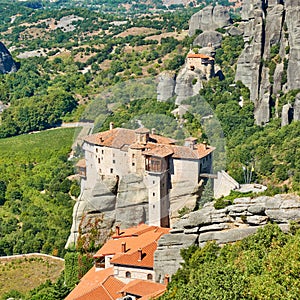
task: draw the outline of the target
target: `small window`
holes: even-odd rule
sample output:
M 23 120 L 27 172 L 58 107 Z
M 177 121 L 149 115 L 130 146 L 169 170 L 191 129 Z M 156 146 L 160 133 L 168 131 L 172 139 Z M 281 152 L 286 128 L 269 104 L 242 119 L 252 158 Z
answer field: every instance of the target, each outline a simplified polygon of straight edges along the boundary
M 147 274 L 147 280 L 153 280 L 153 275 L 151 274 Z
M 101 161 L 99 157 L 98 159 L 98 163 L 100 164 L 100 160 Z
M 153 179 L 153 184 L 155 184 L 155 181 Z
M 112 163 L 115 164 L 115 160 L 113 160 Z
M 114 152 L 112 156 L 115 157 L 115 156 Z
M 155 196 L 155 192 L 153 192 L 153 196 Z
M 153 205 L 153 209 L 155 209 L 155 205 Z
M 127 279 L 128 278 L 131 278 L 131 274 L 128 270 L 125 275 Z
M 104 150 L 102 150 L 101 153 L 104 154 Z
M 96 148 L 96 153 L 98 153 L 98 148 Z
M 134 159 L 135 158 L 135 154 L 132 154 L 132 158 Z
M 133 161 L 132 166 L 135 166 L 135 163 Z
M 113 172 L 113 168 L 111 168 L 110 171 L 111 175 Z

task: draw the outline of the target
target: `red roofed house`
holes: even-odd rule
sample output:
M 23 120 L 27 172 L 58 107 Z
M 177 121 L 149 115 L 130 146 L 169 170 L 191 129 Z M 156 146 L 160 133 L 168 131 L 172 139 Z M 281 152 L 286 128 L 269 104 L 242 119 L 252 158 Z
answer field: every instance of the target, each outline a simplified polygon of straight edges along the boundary
M 142 224 L 126 230 L 121 230 L 118 226 L 116 229 L 116 234 L 94 255 L 95 263 L 94 267 L 84 276 L 76 287 L 66 298 L 66 300 L 87 300 L 138 299 L 146 300 L 147 299 L 154 299 L 163 294 L 166 288 L 166 284 L 161 284 L 154 281 L 155 276 L 153 268 L 154 260 L 154 253 L 157 247 L 157 240 L 164 234 L 168 233 L 170 229 Z
M 214 62 L 215 62 L 213 57 L 203 54 L 196 54 L 192 52 L 191 52 L 187 55 L 186 62 L 187 68 L 193 71 L 200 71 L 205 75 L 207 80 L 215 76 L 214 68 Z
M 214 148 L 205 144 L 197 144 L 195 138 L 186 138 L 184 146 L 175 145 L 175 140 L 152 133 L 147 128 L 140 128 L 136 130 L 121 128 L 113 128 L 112 124 L 110 130 L 91 135 L 85 138 L 83 149 L 85 153 L 85 162 L 79 162 L 80 174 L 82 174 L 81 189 L 92 189 L 96 181 L 104 177 L 113 177 L 120 180 L 128 174 L 132 173 L 142 176 L 148 191 L 148 210 L 145 221 L 150 225 L 166 227 L 170 227 L 170 217 L 180 209 L 188 205 L 183 201 L 183 197 L 179 197 L 178 193 L 185 189 L 193 190 L 199 183 L 201 173 L 209 173 L 212 165 L 212 153 Z

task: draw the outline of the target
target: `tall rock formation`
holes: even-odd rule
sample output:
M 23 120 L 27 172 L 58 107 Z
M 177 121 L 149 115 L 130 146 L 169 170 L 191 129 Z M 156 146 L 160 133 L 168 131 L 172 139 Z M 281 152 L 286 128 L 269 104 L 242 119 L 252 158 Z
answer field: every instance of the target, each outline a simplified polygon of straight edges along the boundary
M 0 43 L 0 74 L 6 74 L 8 73 L 15 72 L 18 70 L 18 66 L 17 65 L 13 59 L 11 55 L 5 46 L 1 41 Z
M 209 31 L 224 27 L 230 24 L 232 22 L 231 21 L 228 9 L 227 10 L 224 6 L 220 6 L 219 5 L 215 6 L 208 6 L 204 8 L 192 16 L 190 20 L 189 29 L 189 35 L 191 36 L 195 34 L 197 30 L 205 31 Z
M 271 107 L 273 104 L 273 99 L 282 90 L 285 92 L 300 88 L 300 75 L 297 71 L 300 66 L 300 2 L 292 0 L 244 0 L 241 14 L 242 20 L 239 25 L 239 29 L 243 31 L 243 35 L 245 43 L 245 47 L 238 60 L 236 75 L 236 81 L 241 80 L 250 90 L 250 98 L 255 104 L 255 117 L 257 125 L 262 125 L 270 121 L 271 113 Z

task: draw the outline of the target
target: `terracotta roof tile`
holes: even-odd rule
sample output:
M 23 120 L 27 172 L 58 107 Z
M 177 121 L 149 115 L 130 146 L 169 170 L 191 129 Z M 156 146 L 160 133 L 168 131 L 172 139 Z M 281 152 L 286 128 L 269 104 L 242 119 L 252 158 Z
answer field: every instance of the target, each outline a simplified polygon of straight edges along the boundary
M 85 275 L 81 280 L 80 282 L 71 293 L 67 296 L 65 300 L 73 300 L 78 299 L 82 296 L 99 287 L 102 282 L 106 280 L 108 276 L 113 275 L 113 268 L 109 268 L 104 270 L 98 271 L 96 271 L 95 267 L 92 267 Z
M 166 286 L 162 284 L 149 281 L 136 279 L 129 283 L 125 286 L 123 288 L 120 292 L 123 293 L 139 296 L 146 300 L 147 299 L 149 299 L 155 295 L 159 295 L 165 291 L 166 290 Z
M 210 57 L 204 54 L 198 54 L 190 53 L 186 56 L 189 58 L 198 58 L 209 59 Z
M 126 242 L 126 250 L 125 254 L 131 254 L 135 252 L 140 248 L 144 248 L 155 241 L 157 241 L 163 234 L 167 233 L 169 229 L 164 231 L 160 230 L 156 230 L 148 231 L 139 235 L 135 235 L 124 237 L 118 239 L 114 239 L 107 241 L 104 245 L 94 256 L 94 258 L 101 257 L 108 255 L 122 254 L 122 243 Z
M 119 292 L 124 286 L 125 284 L 119 280 L 115 278 L 112 276 L 110 276 L 104 281 L 102 285 L 107 292 L 112 298 L 112 299 L 116 299 L 120 297 Z M 102 300 L 102 298 L 97 298 L 100 299 Z
M 85 159 L 81 159 L 77 162 L 76 167 L 85 168 L 86 166 L 86 160 Z
M 140 128 L 136 130 L 127 129 L 123 128 L 117 128 L 88 136 L 84 140 L 89 143 L 96 145 L 109 147 L 121 149 L 122 147 L 131 145 L 136 143 L 136 136 L 135 132 L 138 132 L 138 130 L 145 131 L 145 128 Z M 160 144 L 175 144 L 176 140 L 155 134 L 150 134 L 149 137 L 151 142 L 154 142 Z
M 131 266 L 147 268 L 153 268 L 154 258 L 154 253 L 157 248 L 157 242 L 155 241 L 143 247 L 140 247 L 134 251 L 131 251 L 127 253 L 121 253 L 117 254 L 112 258 L 110 262 L 113 264 Z M 140 256 L 139 249 L 143 250 L 142 251 L 142 256 L 140 260 Z
M 172 155 L 174 153 L 171 147 L 165 145 L 161 145 L 159 144 L 152 148 L 152 149 L 144 151 L 143 153 L 144 155 L 160 157 L 166 157 Z

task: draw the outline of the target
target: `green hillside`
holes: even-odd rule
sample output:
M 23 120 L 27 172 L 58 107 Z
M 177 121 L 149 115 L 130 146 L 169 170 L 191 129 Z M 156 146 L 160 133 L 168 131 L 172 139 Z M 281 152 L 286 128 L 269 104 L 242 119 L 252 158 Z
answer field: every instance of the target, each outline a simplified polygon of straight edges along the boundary
M 74 203 L 69 194 L 70 190 L 75 183 L 68 180 L 67 176 L 74 173 L 73 165 L 66 160 L 74 137 L 74 129 L 58 129 L 29 135 L 23 135 L 16 137 L 4 139 L 0 139 L 0 171 L 1 175 L 0 184 L 0 256 L 6 255 L 39 252 L 62 256 L 64 252 L 64 246 L 69 233 L 72 219 L 72 210 Z

